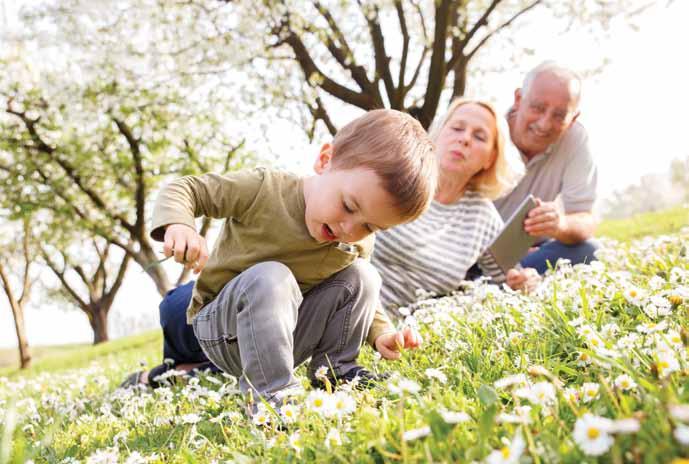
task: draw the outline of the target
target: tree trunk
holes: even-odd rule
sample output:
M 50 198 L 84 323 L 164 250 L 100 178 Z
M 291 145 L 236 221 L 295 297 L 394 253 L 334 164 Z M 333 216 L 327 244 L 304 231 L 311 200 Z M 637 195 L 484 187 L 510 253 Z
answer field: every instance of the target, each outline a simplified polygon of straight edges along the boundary
M 17 337 L 20 360 L 20 368 L 24 369 L 29 367 L 31 362 L 31 356 L 27 337 L 26 335 L 24 317 L 24 310 L 23 306 L 15 297 L 10 287 L 10 283 L 5 272 L 4 267 L 0 263 L 0 275 L 13 315 Z
M 109 340 L 108 331 L 108 310 L 99 305 L 91 305 L 89 316 L 89 321 L 94 333 L 93 344 L 95 345 Z
M 11 305 L 14 318 L 18 344 L 20 361 L 20 368 L 24 369 L 29 367 L 31 362 L 31 356 L 28 341 L 25 330 L 24 315 L 23 307 L 21 306 L 15 301 Z

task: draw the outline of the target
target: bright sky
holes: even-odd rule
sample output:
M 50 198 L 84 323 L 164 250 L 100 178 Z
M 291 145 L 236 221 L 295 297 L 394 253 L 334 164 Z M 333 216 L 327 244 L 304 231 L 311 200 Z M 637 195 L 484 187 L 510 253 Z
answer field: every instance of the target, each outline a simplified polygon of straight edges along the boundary
M 524 72 L 544 60 L 557 57 L 574 67 L 588 67 L 592 59 L 607 56 L 610 61 L 600 74 L 587 80 L 584 85 L 581 120 L 588 129 L 599 168 L 600 191 L 603 198 L 615 190 L 637 181 L 642 174 L 664 172 L 673 158 L 687 158 L 689 150 L 681 134 L 685 133 L 686 111 L 689 105 L 689 65 L 684 48 L 689 42 L 689 30 L 684 23 L 689 16 L 689 1 L 674 1 L 668 7 L 657 5 L 644 12 L 636 21 L 640 29 L 635 32 L 621 26 L 613 27 L 611 38 L 603 44 L 593 44 L 574 34 L 558 36 L 532 44 L 537 53 L 524 59 L 519 69 L 504 73 L 491 84 L 496 90 L 495 100 L 500 108 L 507 108 L 511 102 L 512 91 L 520 84 Z M 111 315 L 111 328 L 141 326 L 156 327 L 159 297 L 150 279 L 143 277 L 139 268 L 132 267 Z M 35 345 L 82 342 L 90 342 L 91 334 L 85 316 L 76 311 L 65 312 L 55 308 L 44 307 L 40 309 L 30 308 L 26 315 L 26 325 L 30 343 Z M 306 146 L 303 142 L 294 144 L 291 150 L 285 151 L 285 144 L 295 129 L 291 124 L 275 122 L 272 135 L 284 152 L 293 154 L 279 161 L 300 171 L 308 171 L 317 146 Z M 4 295 L 0 293 L 0 347 L 17 346 L 12 317 Z M 5 1 L 5 12 L 10 19 L 21 1 Z M 125 335 L 112 332 L 112 336 Z

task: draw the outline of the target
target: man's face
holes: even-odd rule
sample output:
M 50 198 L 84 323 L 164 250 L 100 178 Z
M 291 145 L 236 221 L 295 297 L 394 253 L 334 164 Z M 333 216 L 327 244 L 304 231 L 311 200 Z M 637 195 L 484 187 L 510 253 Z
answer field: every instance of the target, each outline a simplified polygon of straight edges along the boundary
M 552 74 L 545 72 L 535 77 L 526 95 L 522 95 L 520 89 L 515 92 L 514 114 L 510 124 L 510 134 L 513 142 L 521 152 L 530 157 L 543 153 L 552 144 L 558 140 L 574 121 L 578 115 L 576 108 L 576 91 L 573 87 L 573 83 Z
M 305 220 L 310 235 L 319 242 L 335 241 L 340 242 L 357 242 L 375 231 L 385 229 L 404 222 L 394 206 L 393 198 L 381 185 L 378 175 L 374 171 L 364 168 L 342 169 L 333 169 L 329 154 L 324 155 L 322 150 L 316 163 L 315 168 L 317 175 L 306 180 L 305 188 L 305 201 L 306 205 Z

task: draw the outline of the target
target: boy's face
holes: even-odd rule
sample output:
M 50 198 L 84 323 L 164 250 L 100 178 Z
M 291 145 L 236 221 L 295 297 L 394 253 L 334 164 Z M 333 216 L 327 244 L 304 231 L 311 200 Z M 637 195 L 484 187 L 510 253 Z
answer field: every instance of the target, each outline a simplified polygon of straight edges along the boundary
M 380 184 L 379 178 L 375 172 L 367 168 L 333 169 L 331 161 L 331 145 L 325 145 L 321 150 L 314 167 L 317 175 L 306 179 L 304 189 L 306 209 L 305 222 L 311 236 L 318 242 L 336 241 L 341 242 L 357 242 L 375 231 L 386 229 L 405 221 L 393 206 L 394 202 L 391 196 Z

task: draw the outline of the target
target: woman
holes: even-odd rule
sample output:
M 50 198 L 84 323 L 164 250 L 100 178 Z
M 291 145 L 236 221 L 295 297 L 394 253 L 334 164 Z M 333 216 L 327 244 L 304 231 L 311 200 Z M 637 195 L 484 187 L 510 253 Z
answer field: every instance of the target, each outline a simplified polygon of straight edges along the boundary
M 394 314 L 396 307 L 408 305 L 416 300 L 416 290 L 421 289 L 436 294 L 446 294 L 456 289 L 467 276 L 467 271 L 476 263 L 484 275 L 497 283 L 505 282 L 514 289 L 532 287 L 538 280 L 538 274 L 532 269 L 512 269 L 505 275 L 485 250 L 502 229 L 504 222 L 491 201 L 504 193 L 511 185 L 511 171 L 505 157 L 504 138 L 498 127 L 498 116 L 490 104 L 476 100 L 457 99 L 451 104 L 445 116 L 430 134 L 436 145 L 440 173 L 437 191 L 428 211 L 414 221 L 377 233 L 376 245 L 372 261 L 380 273 L 383 283 L 381 294 L 382 304 Z

